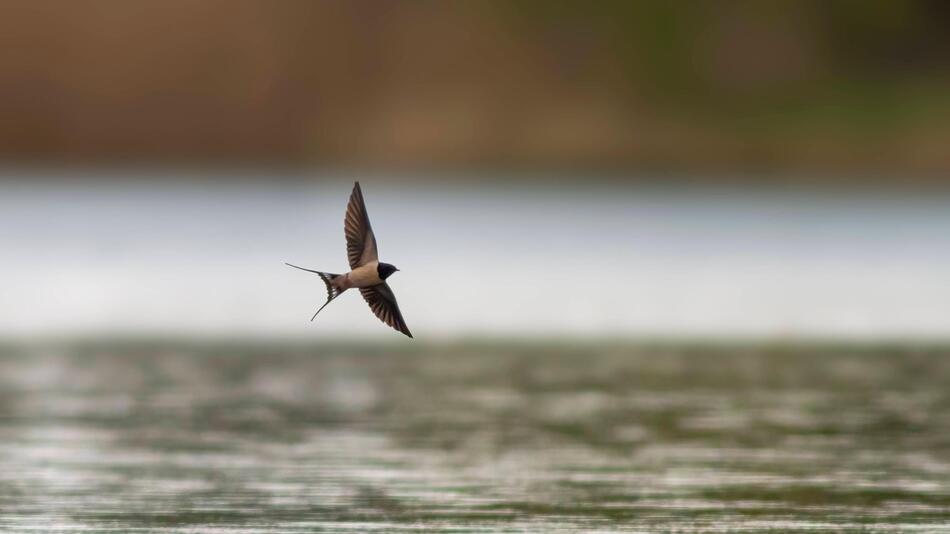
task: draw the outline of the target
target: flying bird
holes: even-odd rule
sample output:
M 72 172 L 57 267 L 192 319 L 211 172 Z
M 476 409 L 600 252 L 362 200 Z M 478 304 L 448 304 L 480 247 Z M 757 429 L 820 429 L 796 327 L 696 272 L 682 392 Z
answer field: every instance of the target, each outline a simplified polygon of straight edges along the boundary
M 286 265 L 305 271 L 317 274 L 325 283 L 327 291 L 327 300 L 314 314 L 311 321 L 333 300 L 350 288 L 358 288 L 375 315 L 386 324 L 409 337 L 413 337 L 405 323 L 393 292 L 386 281 L 394 272 L 399 271 L 394 265 L 378 261 L 377 243 L 369 219 L 359 181 L 356 181 L 348 203 L 344 223 L 344 231 L 347 243 L 347 254 L 351 270 L 345 274 L 335 274 L 309 269 L 286 263 Z

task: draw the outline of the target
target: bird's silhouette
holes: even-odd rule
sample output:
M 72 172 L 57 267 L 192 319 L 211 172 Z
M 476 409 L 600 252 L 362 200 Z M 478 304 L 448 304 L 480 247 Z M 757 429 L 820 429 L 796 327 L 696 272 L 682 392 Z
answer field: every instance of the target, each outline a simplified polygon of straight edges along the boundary
M 317 274 L 325 283 L 327 291 L 327 300 L 314 314 L 311 321 L 333 300 L 350 288 L 358 288 L 375 315 L 386 324 L 409 337 L 413 337 L 405 323 L 399 308 L 394 294 L 386 281 L 393 273 L 399 270 L 393 265 L 379 261 L 376 239 L 370 223 L 359 181 L 355 183 L 347 208 L 344 223 L 348 259 L 351 270 L 344 274 L 336 274 L 309 269 L 288 263 L 286 265 L 305 271 Z

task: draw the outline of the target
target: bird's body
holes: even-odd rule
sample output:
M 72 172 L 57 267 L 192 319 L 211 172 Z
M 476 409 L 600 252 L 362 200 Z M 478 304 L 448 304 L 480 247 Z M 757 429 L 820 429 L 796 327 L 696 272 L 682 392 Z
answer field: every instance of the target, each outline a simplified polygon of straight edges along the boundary
M 409 337 L 413 337 L 403 319 L 394 295 L 385 280 L 398 270 L 393 265 L 379 261 L 375 236 L 371 227 L 359 183 L 355 182 L 348 206 L 344 222 L 344 227 L 347 243 L 347 251 L 351 270 L 344 274 L 334 274 L 304 268 L 287 263 L 292 267 L 317 274 L 325 283 L 328 295 L 327 300 L 317 311 L 311 320 L 328 304 L 348 289 L 357 288 L 380 320 Z
M 374 261 L 361 266 L 340 277 L 337 287 L 343 290 L 351 288 L 362 288 L 371 287 L 385 282 L 380 276 L 378 271 L 379 261 Z

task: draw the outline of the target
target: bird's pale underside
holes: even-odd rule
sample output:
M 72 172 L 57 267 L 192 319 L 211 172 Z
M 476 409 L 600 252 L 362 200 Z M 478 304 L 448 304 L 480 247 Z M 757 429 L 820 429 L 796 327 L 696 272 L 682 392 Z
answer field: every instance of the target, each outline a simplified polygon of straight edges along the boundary
M 351 270 L 345 274 L 333 274 L 304 268 L 289 264 L 293 267 L 318 274 L 327 286 L 327 301 L 318 309 L 313 318 L 328 304 L 348 289 L 357 287 L 376 316 L 386 324 L 409 337 L 413 337 L 405 323 L 394 294 L 385 279 L 398 270 L 391 265 L 379 261 L 376 239 L 369 220 L 360 184 L 356 182 L 350 197 L 344 221 L 344 230 L 347 243 L 347 255 Z

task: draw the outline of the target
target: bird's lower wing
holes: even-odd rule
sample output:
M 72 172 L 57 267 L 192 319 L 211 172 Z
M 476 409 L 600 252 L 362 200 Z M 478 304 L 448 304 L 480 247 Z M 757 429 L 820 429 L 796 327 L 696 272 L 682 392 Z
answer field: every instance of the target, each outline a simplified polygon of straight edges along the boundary
M 377 317 L 389 326 L 411 338 L 413 337 L 405 323 L 400 311 L 394 294 L 388 284 L 383 283 L 378 285 L 360 289 L 361 294 Z

